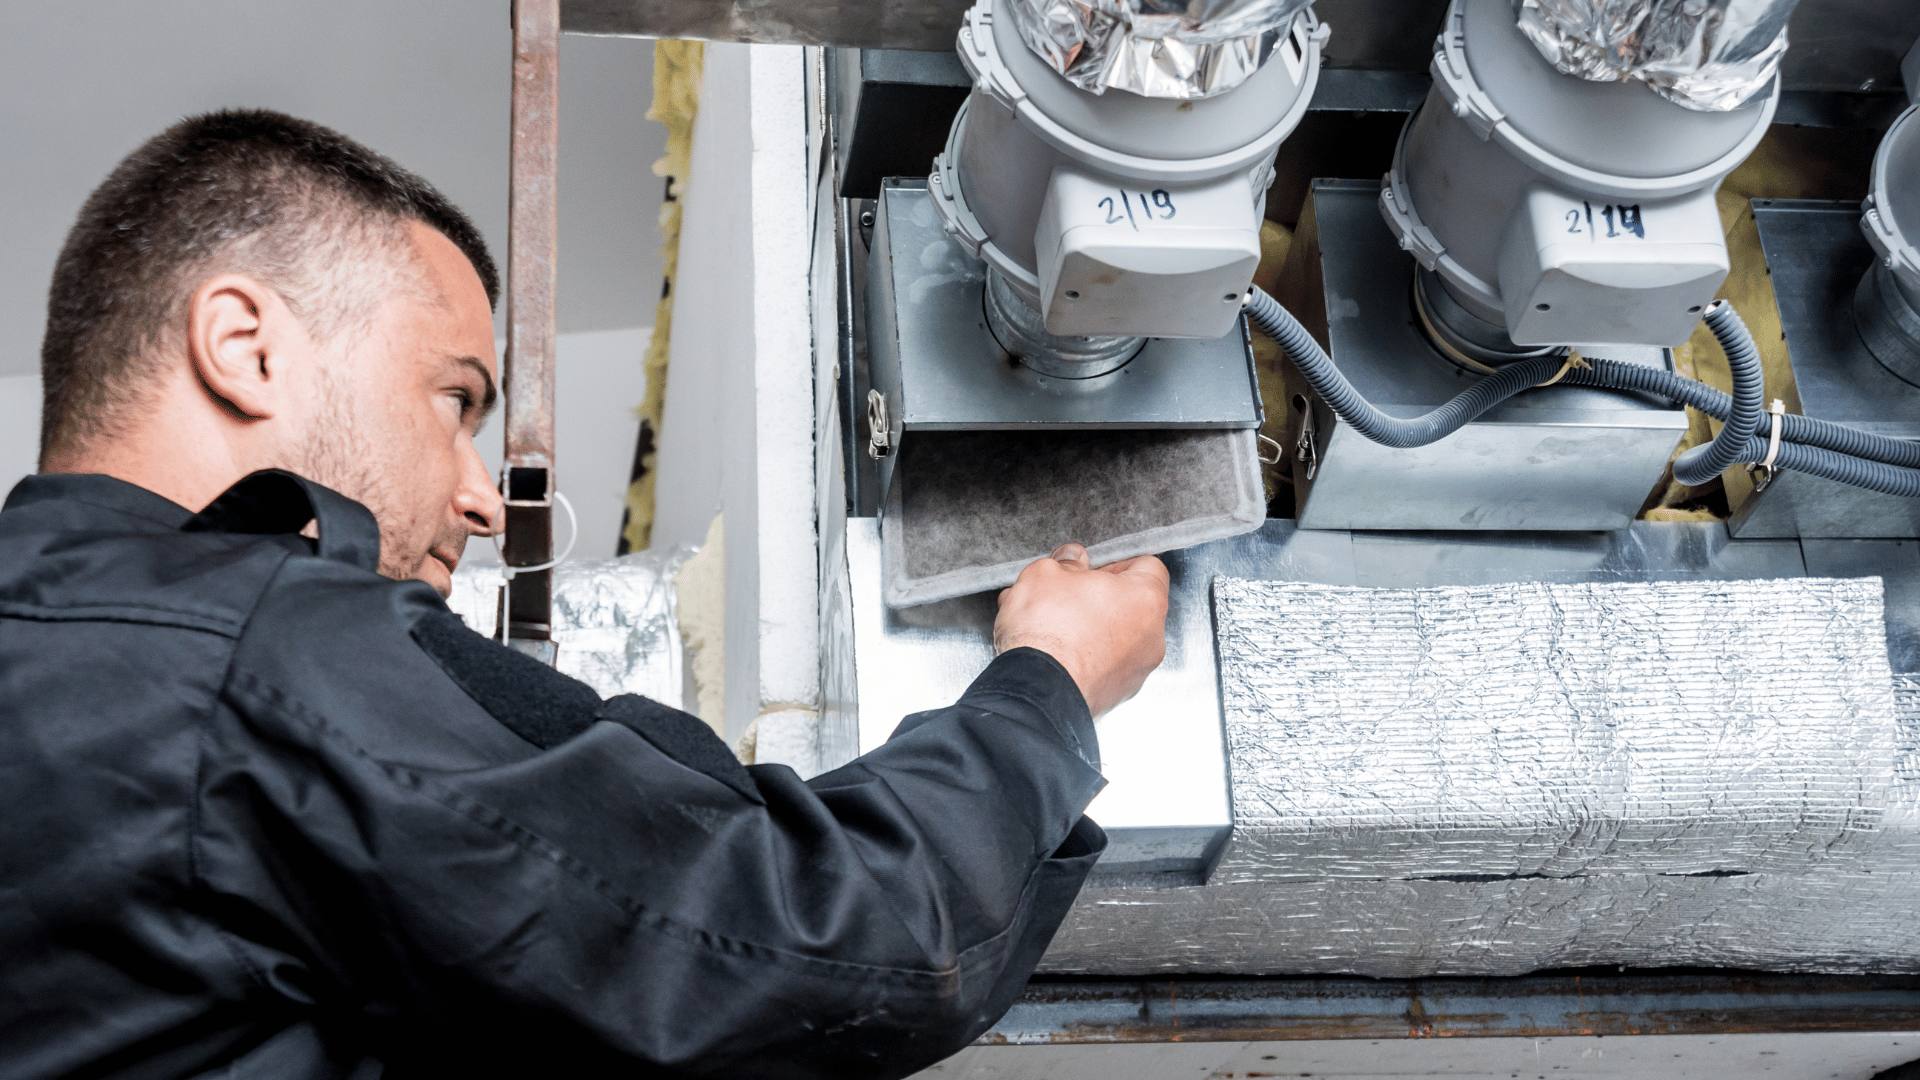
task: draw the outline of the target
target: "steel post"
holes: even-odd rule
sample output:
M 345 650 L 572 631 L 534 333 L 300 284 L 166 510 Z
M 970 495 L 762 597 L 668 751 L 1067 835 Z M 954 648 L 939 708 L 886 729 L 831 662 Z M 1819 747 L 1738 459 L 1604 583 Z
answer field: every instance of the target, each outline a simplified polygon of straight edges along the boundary
M 554 492 L 554 407 L 555 387 L 559 0 L 515 0 L 513 7 L 513 71 L 507 284 L 507 344 L 505 362 L 505 470 L 502 481 L 506 502 L 505 561 L 509 567 L 541 566 L 552 560 L 552 511 Z M 555 658 L 551 634 L 551 572 L 544 569 L 514 576 L 507 587 L 505 638 L 513 646 L 550 662 Z

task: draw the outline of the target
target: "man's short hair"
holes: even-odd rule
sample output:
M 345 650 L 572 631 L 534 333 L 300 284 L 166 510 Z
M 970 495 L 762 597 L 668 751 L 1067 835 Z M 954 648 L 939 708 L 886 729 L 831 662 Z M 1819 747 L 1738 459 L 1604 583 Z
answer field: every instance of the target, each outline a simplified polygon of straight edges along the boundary
M 113 434 L 138 408 L 145 382 L 163 366 L 162 349 L 185 334 L 188 302 L 200 283 L 221 272 L 246 273 L 275 289 L 313 335 L 323 340 L 371 314 L 369 290 L 347 287 L 344 268 L 366 266 L 368 251 L 394 264 L 412 258 L 405 223 L 416 220 L 440 231 L 469 258 L 493 304 L 498 302 L 498 273 L 479 232 L 462 212 L 426 181 L 359 143 L 323 126 L 268 110 L 229 110 L 183 119 L 126 157 L 88 198 L 65 242 L 52 276 L 43 349 L 42 455 Z

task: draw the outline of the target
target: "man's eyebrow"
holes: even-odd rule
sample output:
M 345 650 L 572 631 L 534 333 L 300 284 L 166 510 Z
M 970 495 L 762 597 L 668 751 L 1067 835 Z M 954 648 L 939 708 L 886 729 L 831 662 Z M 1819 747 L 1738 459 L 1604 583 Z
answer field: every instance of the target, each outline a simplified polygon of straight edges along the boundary
M 481 421 L 483 425 L 485 420 L 497 403 L 497 389 L 493 376 L 484 363 L 474 356 L 464 356 L 457 359 L 458 364 L 471 368 L 479 374 L 485 387 L 484 398 L 480 405 Z

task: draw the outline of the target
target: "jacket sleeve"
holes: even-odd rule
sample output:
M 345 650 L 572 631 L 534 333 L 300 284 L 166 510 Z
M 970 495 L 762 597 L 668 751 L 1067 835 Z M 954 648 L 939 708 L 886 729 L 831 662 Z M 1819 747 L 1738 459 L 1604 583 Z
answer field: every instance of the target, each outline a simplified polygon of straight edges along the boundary
M 881 749 L 804 784 L 786 766 L 741 767 L 700 721 L 642 698 L 599 699 L 583 686 L 457 627 L 424 586 L 355 581 L 310 560 L 296 560 L 249 625 L 228 680 L 200 816 L 229 843 L 209 845 L 208 884 L 277 917 L 275 955 L 308 967 L 309 997 L 357 1015 L 391 1014 L 386 1055 L 428 1069 L 566 1066 L 570 1073 L 846 1078 L 907 1076 L 978 1037 L 1014 1000 L 1106 842 L 1082 810 L 1102 785 L 1088 709 L 1065 670 L 1044 653 L 1019 649 L 997 658 L 954 706 L 908 717 Z M 281 822 L 299 841 L 230 842 L 259 820 Z

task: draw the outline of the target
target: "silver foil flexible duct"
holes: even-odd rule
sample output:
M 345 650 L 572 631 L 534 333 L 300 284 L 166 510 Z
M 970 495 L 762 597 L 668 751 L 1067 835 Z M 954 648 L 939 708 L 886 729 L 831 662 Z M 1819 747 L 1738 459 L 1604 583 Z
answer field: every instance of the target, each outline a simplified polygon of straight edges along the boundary
M 1707 965 L 1807 971 L 1920 971 L 1920 680 L 1889 675 L 1878 579 L 1750 581 L 1367 590 L 1219 579 L 1214 586 L 1236 829 L 1206 886 L 1087 888 L 1054 941 L 1042 970 L 1066 973 L 1350 973 L 1376 976 L 1499 975 L 1584 964 Z
M 1210 97 L 1240 85 L 1265 63 L 1310 0 L 1004 0 L 1003 10 L 1012 18 L 1027 46 L 1075 85 L 1097 95 L 1113 88 L 1155 98 L 1194 99 Z
M 1788 46 L 1787 23 L 1798 0 L 1514 0 L 1520 29 L 1559 71 L 1594 81 L 1643 80 L 1656 92 L 1685 107 L 1701 111 L 1728 111 L 1743 105 L 1771 81 Z
M 675 707 L 682 707 L 684 677 L 672 575 L 689 553 L 677 549 L 643 552 L 615 559 L 568 561 L 554 569 L 552 629 L 559 670 L 592 686 L 603 697 L 633 692 Z M 486 564 L 463 564 L 456 572 L 448 606 L 477 632 L 492 637 L 498 612 L 499 566 Z

